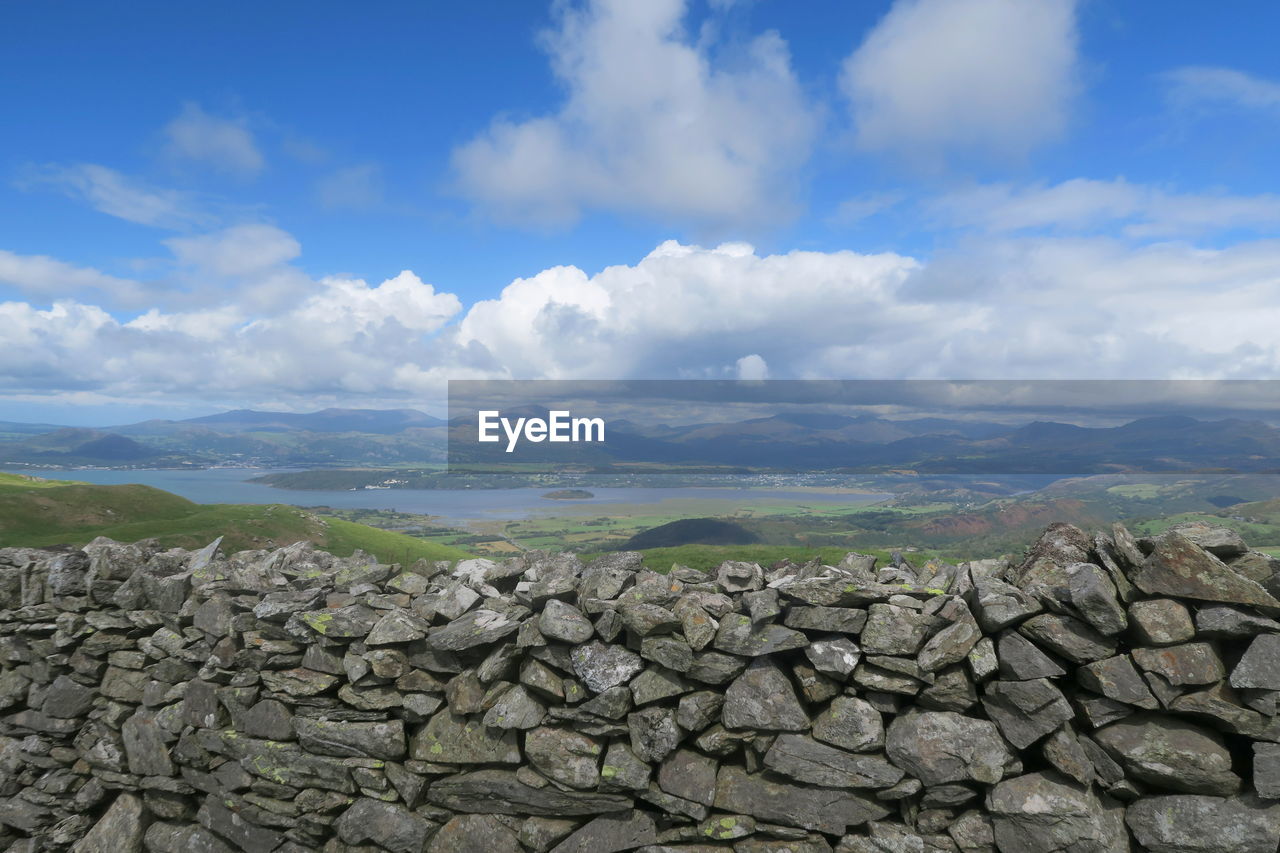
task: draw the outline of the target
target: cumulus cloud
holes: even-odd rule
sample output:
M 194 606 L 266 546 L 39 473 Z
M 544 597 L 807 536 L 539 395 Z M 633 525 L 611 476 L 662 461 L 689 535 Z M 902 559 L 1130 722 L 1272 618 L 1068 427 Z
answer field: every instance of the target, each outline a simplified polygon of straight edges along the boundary
M 271 224 L 245 224 L 231 227 L 218 232 L 190 237 L 174 238 L 164 241 L 180 263 L 200 267 L 225 276 L 243 276 L 285 263 L 299 256 L 302 248 L 293 236 Z
M 715 228 L 772 222 L 789 215 L 794 197 L 794 176 L 809 154 L 817 122 L 792 71 L 787 45 L 775 32 L 757 36 L 734 63 L 716 61 L 707 45 L 691 41 L 682 29 L 685 0 L 590 0 L 583 8 L 562 5 L 557 29 L 544 37 L 554 71 L 567 91 L 566 100 L 556 113 L 524 119 L 497 118 L 484 133 L 454 151 L 453 162 L 460 191 L 478 206 L 501 219 L 541 225 L 569 224 L 587 209 L 656 216 Z
M 261 171 L 266 163 L 245 120 L 223 118 L 206 113 L 197 103 L 186 103 L 180 113 L 164 129 L 167 153 L 176 160 L 192 162 L 208 167 L 220 172 L 240 177 L 252 177 Z
M 1134 238 L 1194 235 L 1201 236 L 1234 229 L 1273 229 L 1280 224 L 1280 196 L 1265 194 L 1253 196 L 1178 192 L 1160 187 L 1115 180 L 1074 179 L 1051 185 L 1018 186 L 1004 183 L 977 186 L 943 195 L 926 205 L 935 219 L 951 225 L 974 226 L 998 232 L 1046 229 L 1069 231 L 1115 230 Z
M 1004 155 L 1022 155 L 1038 145 L 1057 137 L 1066 126 L 1070 103 L 1077 86 L 1077 32 L 1074 0 L 898 0 L 844 63 L 839 83 L 851 106 L 858 144 L 866 150 L 896 152 L 933 164 L 955 150 Z
M 152 187 L 101 165 L 84 163 L 67 166 L 53 166 L 31 171 L 20 183 L 27 186 L 45 184 L 56 187 L 71 196 L 85 201 L 100 212 L 137 224 L 179 230 L 209 223 L 210 217 L 201 211 L 195 201 L 189 194 L 174 190 Z
M 1280 82 L 1256 76 L 1231 68 L 1204 66 L 1187 66 L 1167 72 L 1164 76 L 1170 99 L 1175 105 L 1184 107 L 1227 106 L 1280 114 Z
M 109 275 L 94 269 L 73 265 L 45 255 L 22 255 L 0 249 L 0 283 L 14 288 L 29 296 L 39 297 L 62 296 L 75 293 L 96 292 L 107 299 L 118 302 L 131 302 L 139 299 L 144 289 L 138 282 Z
M 1280 375 L 1280 309 L 1273 296 L 1280 283 L 1280 240 L 1252 240 L 1218 248 L 1093 236 L 1003 234 L 964 243 L 925 262 L 893 253 L 801 252 L 767 255 L 739 242 L 707 248 L 668 241 L 634 264 L 612 266 L 593 275 L 571 266 L 553 267 L 510 283 L 498 296 L 469 306 L 406 271 L 375 286 L 353 278 L 308 279 L 275 253 L 276 265 L 242 270 L 249 289 L 289 268 L 304 283 L 301 297 L 262 308 L 243 298 L 122 316 L 84 298 L 57 300 L 50 308 L 19 301 L 0 303 L 0 393 L 10 396 L 74 393 L 231 405 L 260 400 L 273 404 L 428 405 L 439 402 L 449 378 L 1274 378 Z

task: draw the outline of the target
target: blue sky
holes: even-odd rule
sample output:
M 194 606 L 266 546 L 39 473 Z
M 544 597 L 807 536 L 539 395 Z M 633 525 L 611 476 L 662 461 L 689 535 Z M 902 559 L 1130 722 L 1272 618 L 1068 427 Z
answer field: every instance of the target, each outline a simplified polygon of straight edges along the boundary
M 0 6 L 0 100 L 8 128 L 0 147 L 0 419 L 87 423 L 203 413 L 226 407 L 437 406 L 448 377 L 1274 378 L 1280 365 L 1280 156 L 1280 65 L 1273 46 L 1280 10 L 1273 3 L 1125 2 L 1118 0 L 927 0 L 786 3 L 776 0 L 413 3 L 54 2 Z

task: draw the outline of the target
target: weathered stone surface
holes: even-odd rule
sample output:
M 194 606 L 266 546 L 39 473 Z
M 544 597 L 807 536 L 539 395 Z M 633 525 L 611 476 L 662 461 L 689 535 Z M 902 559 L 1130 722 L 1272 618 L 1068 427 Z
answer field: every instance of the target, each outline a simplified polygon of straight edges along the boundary
M 1201 521 L 1191 521 L 1175 524 L 1169 528 L 1220 559 L 1228 559 L 1246 554 L 1249 550 L 1239 532 L 1230 528 Z
M 947 626 L 926 641 L 917 658 L 921 670 L 928 672 L 936 672 L 964 660 L 981 637 L 981 631 L 965 609 L 964 614 L 966 618 Z
M 682 736 L 676 721 L 676 715 L 673 709 L 661 707 L 650 707 L 628 715 L 627 722 L 632 752 L 643 761 L 660 762 L 676 748 Z
M 1074 608 L 1097 632 L 1108 636 L 1118 634 L 1128 627 L 1127 613 L 1119 600 L 1116 588 L 1107 572 L 1100 567 L 1087 563 L 1077 563 L 1067 566 L 1069 601 Z
M 1028 774 L 999 782 L 990 793 L 987 804 L 992 816 L 992 828 L 997 849 L 1003 851 L 1034 851 L 1046 853 L 1124 853 L 1130 849 L 1124 829 L 1124 808 L 1115 802 L 1076 785 L 1057 773 L 1044 772 Z
M 657 829 L 653 818 L 645 811 L 634 810 L 616 815 L 603 815 L 592 820 L 565 839 L 553 849 L 552 853 L 617 853 L 656 843 L 657 839 Z
M 451 818 L 432 836 L 425 853 L 449 853 L 472 850 L 482 853 L 522 853 L 521 837 L 494 815 L 482 814 L 465 814 Z
M 579 733 L 560 728 L 548 727 L 539 727 L 528 732 L 525 737 L 524 754 L 533 767 L 549 778 L 571 788 L 580 789 L 594 788 L 600 781 L 599 764 L 602 751 L 601 743 L 595 739 Z
M 521 814 L 560 817 L 613 813 L 629 809 L 633 803 L 630 798 L 619 795 L 560 790 L 552 786 L 533 788 L 518 780 L 514 771 L 494 769 L 484 769 L 445 777 L 433 783 L 428 792 L 428 800 L 436 805 L 459 812 L 487 814 Z
M 670 755 L 659 768 L 657 780 L 660 788 L 669 794 L 710 807 L 714 803 L 718 765 L 714 759 L 689 749 L 679 749 Z
M 888 728 L 885 746 L 890 761 L 928 785 L 970 781 L 992 784 L 1002 779 L 1006 767 L 1015 760 L 994 723 L 951 712 L 910 710 L 894 719 Z
M 1113 700 L 1152 710 L 1160 706 L 1126 654 L 1083 665 L 1076 670 L 1077 681 L 1085 688 Z
M 919 611 L 887 604 L 872 604 L 868 610 L 868 619 L 860 637 L 861 650 L 870 655 L 915 655 L 923 644 L 928 630 L 932 623 L 932 618 Z
M 1117 648 L 1116 640 L 1101 635 L 1084 622 L 1065 615 L 1046 613 L 1030 618 L 1019 627 L 1019 631 L 1042 647 L 1076 663 L 1085 663 L 1113 656 Z
M 1046 678 L 1029 681 L 994 681 L 987 684 L 981 701 L 988 715 L 999 727 L 1005 739 L 1019 749 L 1024 749 L 1073 717 L 1073 712 L 1063 693 Z
M 1270 800 L 1280 800 L 1280 744 L 1274 743 L 1253 743 L 1253 780 L 1256 791 L 1260 797 Z
M 1232 759 L 1220 735 L 1178 718 L 1153 715 L 1136 715 L 1103 727 L 1094 733 L 1094 739 L 1124 766 L 1129 776 L 1164 790 L 1225 796 L 1238 792 L 1242 781 L 1232 770 Z
M 1261 633 L 1280 633 L 1280 622 L 1227 605 L 1210 605 L 1198 608 L 1195 617 L 1196 631 L 1201 637 L 1231 639 L 1251 637 Z
M 520 754 L 515 731 L 497 729 L 486 726 L 477 718 L 456 715 L 446 708 L 433 716 L 425 727 L 412 737 L 409 747 L 410 756 L 415 759 L 441 764 L 515 764 L 520 762 Z
M 829 633 L 859 634 L 866 623 L 867 611 L 859 609 L 816 606 L 792 605 L 788 610 L 784 618 L 784 624 L 791 628 Z
M 643 669 L 644 663 L 639 655 L 623 647 L 607 645 L 596 641 L 574 648 L 571 653 L 573 669 L 578 678 L 594 693 L 600 693 L 611 688 L 627 683 Z
M 764 586 L 763 571 L 759 564 L 736 561 L 727 561 L 722 563 L 717 572 L 716 581 L 722 590 L 728 593 L 737 593 L 760 589 Z
M 402 806 L 368 798 L 362 798 L 355 801 L 335 822 L 334 827 L 339 837 L 348 844 L 358 844 L 372 842 L 394 853 L 421 853 L 427 839 L 439 825 L 406 809 Z
M 1017 587 L 995 578 L 983 578 L 975 583 L 974 596 L 974 614 L 983 630 L 989 633 L 994 633 L 1008 627 L 1013 626 L 1038 613 L 1044 608 L 1030 596 Z
M 579 644 L 588 641 L 594 635 L 594 629 L 591 623 L 578 609 L 567 603 L 551 598 L 545 603 L 544 608 L 538 619 L 538 627 L 541 634 L 545 637 L 573 644 Z
M 842 681 L 852 673 L 861 656 L 860 648 L 851 640 L 845 636 L 811 641 L 805 649 L 805 655 L 816 671 Z
M 851 828 L 889 815 L 889 809 L 869 796 L 848 791 L 771 781 L 762 774 L 749 774 L 742 768 L 724 765 L 718 773 L 715 808 L 733 813 L 750 814 L 761 820 L 839 835 Z
M 721 619 L 719 628 L 712 643 L 715 648 L 726 653 L 750 657 L 767 655 L 786 650 L 804 648 L 809 644 L 808 638 L 801 632 L 771 623 L 754 623 L 748 616 L 740 614 L 729 614 Z
M 1040 678 L 1055 678 L 1065 675 L 1066 671 L 1055 661 L 1028 639 L 1016 631 L 1008 630 L 1001 632 L 996 642 L 996 654 L 998 658 L 1000 677 L 1007 680 L 1030 680 Z
M 406 755 L 406 742 L 403 721 L 391 720 L 383 722 L 354 722 L 295 717 L 292 722 L 300 744 L 309 751 L 320 754 L 345 757 L 354 756 L 398 761 Z M 443 727 L 437 726 L 436 735 Z
M 1233 687 L 1273 690 L 1280 689 L 1280 634 L 1263 634 L 1254 639 L 1231 673 L 1230 682 Z
M 1249 795 L 1225 798 L 1197 795 L 1147 796 L 1128 806 L 1125 821 L 1141 848 L 1152 853 L 1274 853 L 1280 840 L 1280 804 L 1263 802 Z
M 1186 607 L 1176 600 L 1164 598 L 1132 602 L 1129 608 L 1130 623 L 1136 639 L 1143 645 L 1156 646 L 1169 645 L 1185 642 L 1193 638 L 1195 634 L 1195 627 L 1190 614 Z
M 883 748 L 885 741 L 885 732 L 881 715 L 870 703 L 858 697 L 841 696 L 832 700 L 831 704 L 814 719 L 812 732 L 813 737 L 820 741 L 854 752 L 868 752 Z
M 525 730 L 534 728 L 542 723 L 546 715 L 546 707 L 523 685 L 517 685 L 503 693 L 484 715 L 483 722 L 486 727 L 497 729 L 514 730 Z
M 1156 538 L 1154 549 L 1133 577 L 1134 584 L 1148 594 L 1171 596 L 1211 602 L 1251 605 L 1268 608 L 1272 612 L 1280 612 L 1280 603 L 1259 584 L 1235 572 L 1219 559 L 1176 532 L 1168 532 Z
M 111 805 L 73 849 L 77 853 L 140 853 L 143 847 L 143 839 L 151 819 L 140 797 L 134 793 L 122 792 L 117 796 Z
M 456 619 L 442 626 L 432 629 L 428 637 L 427 641 L 433 649 L 444 651 L 459 651 L 494 642 L 515 632 L 521 626 L 518 621 L 505 614 L 489 610 L 481 609 L 468 612 Z
M 756 658 L 748 667 L 726 690 L 722 714 L 724 725 L 731 729 L 759 729 L 779 731 L 801 731 L 809 728 L 810 721 L 796 694 L 791 681 L 781 669 L 768 658 Z
M 782 734 L 775 739 L 764 758 L 764 763 L 770 770 L 798 781 L 821 786 L 845 788 L 886 788 L 900 782 L 905 772 L 877 755 L 849 753 L 817 741 L 807 736 L 795 734 Z
M 1221 680 L 1226 674 L 1224 666 L 1216 650 L 1211 644 L 1200 642 L 1155 648 L 1137 648 L 1132 651 L 1132 658 L 1142 670 L 1158 674 L 1174 685 L 1208 685 Z

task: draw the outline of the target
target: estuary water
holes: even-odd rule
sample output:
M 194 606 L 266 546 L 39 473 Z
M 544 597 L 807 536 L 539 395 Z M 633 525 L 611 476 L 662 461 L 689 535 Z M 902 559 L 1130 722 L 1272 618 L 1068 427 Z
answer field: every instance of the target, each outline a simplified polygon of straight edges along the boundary
M 594 497 L 582 500 L 553 500 L 543 497 L 550 488 L 425 490 L 411 489 L 331 490 L 288 490 L 248 481 L 253 478 L 287 469 L 249 469 L 227 468 L 202 469 L 124 470 L 86 469 L 60 471 L 7 468 L 7 472 L 29 474 L 48 479 L 72 480 L 100 484 L 143 484 L 167 491 L 199 503 L 288 504 L 307 507 L 320 506 L 389 510 L 436 516 L 443 525 L 464 527 L 474 521 L 507 520 L 583 513 L 585 507 L 613 504 L 659 504 L 686 499 L 794 503 L 859 506 L 884 500 L 892 495 L 863 493 L 757 488 L 601 488 L 587 487 Z

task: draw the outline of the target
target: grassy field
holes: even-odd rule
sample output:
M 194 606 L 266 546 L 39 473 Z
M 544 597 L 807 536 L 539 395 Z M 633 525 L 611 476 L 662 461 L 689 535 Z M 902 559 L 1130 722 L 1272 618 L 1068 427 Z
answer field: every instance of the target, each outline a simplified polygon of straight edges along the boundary
M 105 486 L 34 480 L 15 475 L 0 474 L 0 546 L 83 545 L 99 535 L 124 542 L 153 538 L 170 547 L 198 548 L 223 535 L 225 551 L 275 547 L 306 540 L 343 557 L 360 548 L 384 562 L 410 562 L 417 559 L 463 559 L 469 552 L 438 542 L 319 515 L 288 505 L 197 504 L 164 491 L 141 485 Z

